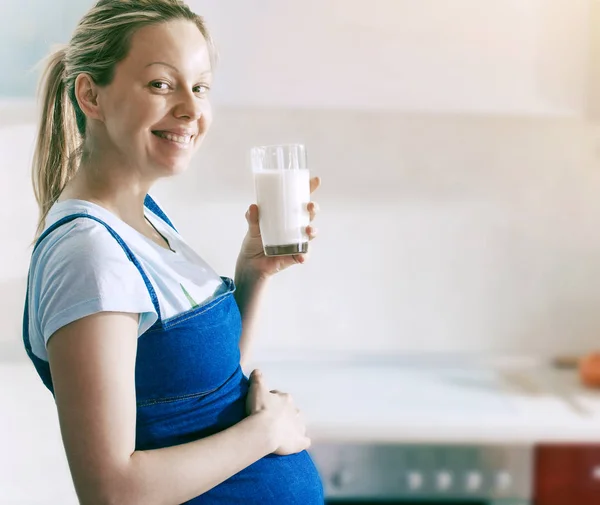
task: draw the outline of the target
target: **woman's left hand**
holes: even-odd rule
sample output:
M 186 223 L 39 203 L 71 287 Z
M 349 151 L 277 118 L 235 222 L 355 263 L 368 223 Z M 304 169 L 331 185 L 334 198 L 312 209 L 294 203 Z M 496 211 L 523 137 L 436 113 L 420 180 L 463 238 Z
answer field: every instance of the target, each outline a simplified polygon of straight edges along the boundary
M 248 231 L 242 245 L 241 251 L 237 263 L 237 269 L 247 273 L 251 273 L 259 277 L 268 277 L 289 267 L 295 264 L 304 264 L 308 258 L 308 254 L 299 254 L 284 256 L 265 256 L 262 239 L 259 226 L 259 210 L 257 204 L 252 204 L 247 211 L 245 216 L 248 223 Z M 311 223 L 318 212 L 318 205 L 312 201 L 307 206 L 309 213 Z M 310 193 L 312 194 L 320 186 L 321 182 L 320 177 L 315 177 L 310 179 Z M 306 228 L 306 232 L 310 241 L 317 235 L 317 229 L 311 224 Z

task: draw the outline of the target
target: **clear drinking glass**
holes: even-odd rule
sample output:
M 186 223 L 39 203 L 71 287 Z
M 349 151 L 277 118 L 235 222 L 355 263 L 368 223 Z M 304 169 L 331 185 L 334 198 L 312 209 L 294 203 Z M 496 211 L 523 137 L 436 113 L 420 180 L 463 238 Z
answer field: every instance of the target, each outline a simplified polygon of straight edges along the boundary
M 309 221 L 308 204 L 310 200 L 310 180 L 305 146 L 300 144 L 255 147 L 251 149 L 251 164 L 254 175 L 256 198 L 259 209 L 259 221 L 265 256 L 276 256 L 306 253 L 308 249 L 308 238 L 306 231 Z

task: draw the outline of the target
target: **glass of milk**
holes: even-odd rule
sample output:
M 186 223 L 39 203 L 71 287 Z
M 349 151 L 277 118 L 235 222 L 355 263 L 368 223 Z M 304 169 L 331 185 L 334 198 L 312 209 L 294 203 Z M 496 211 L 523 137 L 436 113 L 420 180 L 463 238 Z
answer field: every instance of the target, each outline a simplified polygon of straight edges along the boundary
M 259 221 L 265 256 L 279 256 L 306 253 L 308 249 L 308 237 L 305 230 L 310 220 L 307 207 L 310 200 L 310 188 L 309 171 L 307 167 L 305 146 L 297 144 L 253 147 L 251 151 L 251 163 L 254 176 L 257 204 L 259 208 Z

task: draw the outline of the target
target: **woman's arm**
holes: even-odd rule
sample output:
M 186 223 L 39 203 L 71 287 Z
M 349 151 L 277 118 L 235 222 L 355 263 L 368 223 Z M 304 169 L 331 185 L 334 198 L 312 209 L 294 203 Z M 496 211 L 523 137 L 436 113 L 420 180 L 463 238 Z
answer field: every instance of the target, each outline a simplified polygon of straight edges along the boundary
M 265 256 L 259 224 L 259 210 L 257 204 L 252 204 L 245 215 L 248 226 L 248 231 L 244 239 L 241 250 L 236 263 L 235 282 L 237 287 L 235 297 L 242 316 L 243 328 L 239 346 L 240 350 L 240 359 L 242 366 L 249 361 L 250 350 L 256 326 L 258 315 L 258 310 L 269 278 L 275 274 L 295 264 L 304 264 L 307 260 L 307 254 L 300 254 L 285 256 Z M 310 221 L 313 221 L 318 211 L 318 205 L 314 202 L 310 202 L 307 206 Z M 321 185 L 320 177 L 313 177 L 310 181 L 310 190 L 311 194 Z M 306 234 L 309 240 L 313 240 L 318 231 L 311 225 L 306 228 Z
M 269 278 L 244 268 L 242 263 L 238 261 L 236 268 L 235 277 L 236 290 L 234 295 L 242 317 L 242 332 L 239 344 L 240 354 L 240 362 L 243 367 L 249 360 L 253 337 L 256 331 L 259 310 Z
M 157 450 L 135 451 L 136 400 L 135 395 L 135 364 L 137 341 L 137 314 L 103 312 L 78 320 L 58 330 L 49 340 L 48 351 L 63 441 L 77 493 L 82 505 L 177 505 L 205 492 L 279 447 L 281 443 L 281 422 L 267 410 L 252 410 L 258 412 L 225 431 L 194 442 Z

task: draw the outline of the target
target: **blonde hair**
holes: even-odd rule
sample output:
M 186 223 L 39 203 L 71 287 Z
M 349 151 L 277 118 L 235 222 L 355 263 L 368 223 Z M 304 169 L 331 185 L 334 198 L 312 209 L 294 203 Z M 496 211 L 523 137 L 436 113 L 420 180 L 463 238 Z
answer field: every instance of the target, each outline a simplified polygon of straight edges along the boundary
M 153 24 L 182 19 L 195 23 L 207 42 L 213 65 L 216 58 L 215 48 L 203 18 L 192 12 L 182 0 L 99 0 L 78 24 L 68 45 L 56 50 L 48 57 L 40 82 L 41 113 L 38 136 L 33 158 L 32 179 L 35 196 L 39 207 L 39 218 L 36 237 L 42 232 L 49 209 L 59 197 L 67 183 L 76 172 L 83 152 L 83 142 L 86 132 L 86 118 L 79 106 L 75 94 L 75 80 L 80 73 L 87 73 L 98 86 L 108 85 L 112 81 L 116 64 L 125 58 L 129 50 L 131 36 L 139 28 Z

